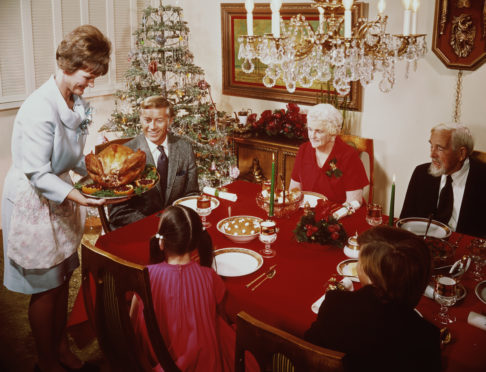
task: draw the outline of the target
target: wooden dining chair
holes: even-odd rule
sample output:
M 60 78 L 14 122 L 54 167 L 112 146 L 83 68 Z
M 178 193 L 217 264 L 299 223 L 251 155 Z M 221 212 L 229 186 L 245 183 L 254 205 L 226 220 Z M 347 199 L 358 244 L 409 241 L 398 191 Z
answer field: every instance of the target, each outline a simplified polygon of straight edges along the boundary
M 353 147 L 357 149 L 360 154 L 360 157 L 362 161 L 368 176 L 370 183 L 367 190 L 365 187 L 364 193 L 364 197 L 369 202 L 373 201 L 374 170 L 374 152 L 373 139 L 365 138 L 353 135 L 347 134 L 338 135 L 344 142 Z
M 173 372 L 180 371 L 173 360 L 166 346 L 158 326 L 153 306 L 149 276 L 147 268 L 124 260 L 95 247 L 82 244 L 82 289 L 88 318 L 96 334 L 100 347 L 108 361 L 113 372 L 143 372 L 149 363 L 148 356 L 142 352 L 135 336 L 129 313 L 132 294 L 137 294 L 143 305 L 143 313 L 146 327 L 152 347 L 157 358 L 164 371 Z
M 471 157 L 484 163 L 486 163 L 486 152 L 483 152 L 475 150 L 472 154 Z
M 132 137 L 129 137 L 125 138 L 121 138 L 112 140 L 95 146 L 95 154 L 99 153 L 110 145 L 113 144 L 118 144 L 122 145 L 134 138 Z M 105 233 L 112 231 L 109 222 L 107 215 L 106 208 L 105 206 L 99 206 L 97 207 L 101 222 L 103 229 Z
M 245 312 L 237 313 L 236 326 L 237 324 L 236 339 L 235 372 L 245 372 L 245 351 L 249 351 L 256 359 L 262 372 L 267 371 L 277 372 L 282 371 L 307 372 L 334 372 L 343 371 L 343 358 L 345 354 L 317 346 L 256 319 Z

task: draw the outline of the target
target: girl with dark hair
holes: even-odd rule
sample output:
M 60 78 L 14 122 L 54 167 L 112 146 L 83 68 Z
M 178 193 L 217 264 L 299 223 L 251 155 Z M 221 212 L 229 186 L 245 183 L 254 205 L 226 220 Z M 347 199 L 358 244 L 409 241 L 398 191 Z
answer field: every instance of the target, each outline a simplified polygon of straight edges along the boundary
M 180 205 L 166 208 L 161 217 L 158 232 L 150 241 L 151 262 L 159 262 L 148 266 L 154 308 L 161 333 L 176 364 L 183 371 L 234 371 L 235 331 L 223 320 L 222 302 L 225 292 L 225 287 L 222 280 L 211 267 L 213 259 L 211 238 L 203 228 L 200 218 L 194 210 Z M 132 304 L 131 315 L 134 321 L 134 328 L 144 350 L 151 355 L 151 360 L 155 360 L 143 319 L 143 308 L 135 296 Z M 259 370 L 254 360 L 249 360 L 248 370 Z M 191 259 L 191 255 L 195 250 L 199 251 L 199 262 Z M 157 365 L 146 368 L 153 371 L 162 371 L 161 365 Z
M 357 269 L 362 288 L 354 292 L 336 291 L 327 292 L 326 297 L 319 310 L 317 318 L 305 335 L 307 340 L 321 346 L 346 353 L 344 365 L 346 371 L 441 371 L 440 340 L 439 330 L 416 312 L 414 308 L 418 303 L 430 279 L 431 265 L 429 250 L 421 238 L 407 231 L 387 226 L 378 226 L 365 232 L 357 238 L 361 248 Z

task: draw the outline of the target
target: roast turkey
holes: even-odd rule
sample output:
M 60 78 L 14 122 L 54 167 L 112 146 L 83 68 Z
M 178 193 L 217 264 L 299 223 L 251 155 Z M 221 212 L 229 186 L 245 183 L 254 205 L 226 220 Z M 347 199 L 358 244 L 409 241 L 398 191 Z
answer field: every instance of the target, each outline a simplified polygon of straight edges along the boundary
M 96 155 L 92 153 L 85 156 L 86 167 L 89 175 L 93 181 L 100 184 L 105 188 L 113 188 L 128 184 L 139 177 L 144 170 L 146 161 L 146 154 L 139 149 L 135 151 L 125 146 L 117 144 L 112 144 Z

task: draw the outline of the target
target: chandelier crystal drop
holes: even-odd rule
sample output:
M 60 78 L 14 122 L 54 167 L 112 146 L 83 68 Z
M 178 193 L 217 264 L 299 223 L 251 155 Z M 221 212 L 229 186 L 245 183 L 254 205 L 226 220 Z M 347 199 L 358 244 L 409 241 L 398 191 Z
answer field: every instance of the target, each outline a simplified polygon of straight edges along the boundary
M 395 81 L 395 66 L 397 62 L 404 60 L 408 63 L 414 63 L 425 55 L 427 50 L 425 34 L 416 34 L 416 17 L 419 4 L 419 0 L 402 0 L 404 7 L 404 25 L 402 34 L 392 35 L 386 32 L 387 18 L 384 14 L 385 0 L 377 0 L 378 15 L 375 20 L 359 18 L 352 22 L 351 13 L 353 6 L 353 0 L 314 0 L 313 6 L 319 10 L 319 27 L 315 31 L 304 16 L 299 14 L 284 22 L 280 17 L 279 12 L 282 0 L 272 0 L 272 33 L 254 37 L 252 13 L 254 7 L 253 0 L 246 0 L 248 35 L 240 35 L 238 57 L 242 62 L 242 70 L 250 75 L 255 69 L 255 59 L 267 66 L 262 82 L 267 87 L 273 87 L 280 78 L 290 93 L 294 92 L 297 86 L 309 88 L 316 82 L 324 83 L 331 81 L 338 95 L 348 95 L 351 82 L 360 81 L 363 86 L 367 85 L 375 78 L 376 72 L 381 74 L 380 91 L 388 92 L 393 88 Z

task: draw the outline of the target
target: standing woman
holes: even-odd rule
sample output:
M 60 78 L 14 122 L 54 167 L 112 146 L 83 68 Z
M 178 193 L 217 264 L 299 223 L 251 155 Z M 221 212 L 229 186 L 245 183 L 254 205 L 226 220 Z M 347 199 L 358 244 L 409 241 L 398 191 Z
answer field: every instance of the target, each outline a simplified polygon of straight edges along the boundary
M 19 110 L 14 123 L 12 139 L 12 165 L 5 180 L 2 201 L 2 217 L 4 260 L 4 284 L 9 290 L 32 295 L 28 309 L 29 320 L 38 353 L 38 365 L 35 370 L 54 372 L 79 369 L 83 366 L 81 361 L 70 351 L 65 333 L 69 280 L 74 269 L 79 266 L 77 250 L 83 233 L 85 210 L 79 206 L 96 206 L 104 204 L 103 200 L 87 199 L 74 187 L 68 172 L 72 170 L 82 175 L 87 175 L 83 153 L 89 120 L 89 106 L 81 97 L 86 87 L 93 87 L 95 78 L 107 73 L 110 59 L 111 43 L 96 27 L 85 25 L 74 29 L 59 45 L 56 53 L 57 67 L 56 74 L 29 96 Z

